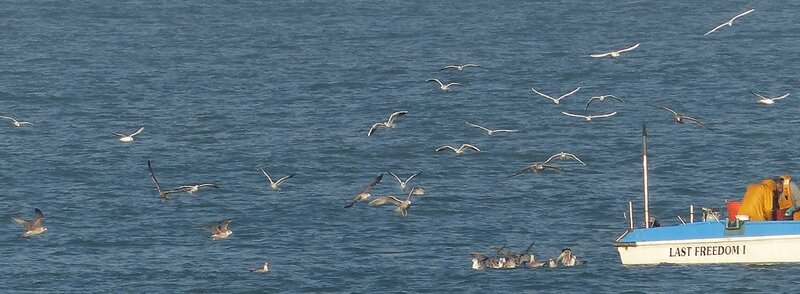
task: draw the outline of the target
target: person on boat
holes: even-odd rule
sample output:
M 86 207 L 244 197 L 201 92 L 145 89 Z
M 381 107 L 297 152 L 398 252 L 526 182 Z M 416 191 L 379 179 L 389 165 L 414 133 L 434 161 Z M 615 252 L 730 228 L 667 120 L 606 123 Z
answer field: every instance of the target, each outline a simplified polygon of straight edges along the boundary
M 661 226 L 657 219 L 652 216 L 650 216 L 649 219 L 649 226 L 647 227 L 652 228 L 659 227 Z
M 780 176 L 783 180 L 783 193 L 778 200 L 780 209 L 785 209 L 784 215 L 787 219 L 792 220 L 800 220 L 800 189 L 794 181 L 791 181 L 791 177 L 787 175 Z
M 778 201 L 783 192 L 783 178 L 777 177 L 770 179 L 765 179 L 759 183 L 750 184 L 747 188 L 742 200 L 738 213 L 741 215 L 748 215 L 750 221 L 758 221 L 777 220 Z

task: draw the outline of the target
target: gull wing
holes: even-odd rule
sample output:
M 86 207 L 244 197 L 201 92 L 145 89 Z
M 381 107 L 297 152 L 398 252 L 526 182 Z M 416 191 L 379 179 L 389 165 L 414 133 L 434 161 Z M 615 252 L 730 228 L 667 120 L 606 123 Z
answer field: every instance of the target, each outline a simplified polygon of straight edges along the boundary
M 130 135 L 132 137 L 136 135 L 137 135 L 143 131 L 144 127 L 140 127 L 137 131 Z
M 679 116 L 681 115 L 672 109 L 665 106 L 659 105 L 653 105 L 654 107 L 663 109 L 672 113 L 674 117 L 675 116 Z
M 454 69 L 458 69 L 458 66 L 454 65 L 450 65 L 446 66 L 443 68 L 439 70 L 442 71 L 440 70 Z
M 392 113 L 389 118 L 387 122 L 390 124 L 392 124 L 397 117 L 405 115 L 409 112 L 407 111 L 399 111 Z
M 464 122 L 467 124 L 473 127 L 479 128 L 485 131 L 489 132 L 493 131 L 485 127 L 475 124 L 474 124 L 468 122 Z
M 403 203 L 399 199 L 394 196 L 390 195 L 386 195 L 378 198 L 369 202 L 368 205 L 371 206 L 379 206 L 384 204 L 388 202 L 398 206 L 399 206 Z
M 557 99 L 560 100 L 564 98 L 573 94 L 579 90 L 580 90 L 581 87 L 580 86 L 571 91 L 565 94 L 562 95 Z
M 444 85 L 440 80 L 436 79 L 429 79 L 425 81 L 428 82 L 436 82 L 441 86 L 439 87 L 444 87 Z
M 228 231 L 228 227 L 231 221 L 231 219 L 226 219 L 221 222 L 220 223 L 218 227 L 219 231 L 224 232 Z
M 529 167 L 526 167 L 522 169 L 517 171 L 515 174 L 511 175 L 511 177 L 521 174 L 527 171 L 533 171 L 532 168 L 532 166 L 527 166 Z
M 412 179 L 418 175 L 422 173 L 422 171 L 420 171 L 418 172 L 414 174 L 413 174 L 407 178 L 405 182 L 408 182 L 412 180 L 410 179 Z
M 725 26 L 726 25 L 728 25 L 728 21 L 717 26 L 711 30 L 704 34 L 704 36 L 708 35 Z
M 473 145 L 469 144 L 462 144 L 459 149 L 462 149 L 469 148 L 479 152 L 482 151 L 479 148 Z
M 12 220 L 21 225 L 27 230 L 32 230 L 33 228 L 32 224 L 30 221 L 17 217 L 11 217 Z
M 640 43 L 636 43 L 635 45 L 629 47 L 618 51 L 618 53 L 625 52 L 632 50 L 633 50 L 639 47 Z
M 613 52 L 609 52 L 605 53 L 593 54 L 589 55 L 590 57 L 599 58 L 611 55 L 612 53 Z
M 565 156 L 569 157 L 583 164 L 583 165 L 587 165 L 585 163 L 576 156 L 573 154 L 567 153 Z
M 381 180 L 383 176 L 382 172 L 380 175 L 376 177 L 373 181 L 360 192 L 357 194 L 367 193 L 371 190 L 371 188 L 378 184 Z M 355 196 L 357 197 L 359 195 Z
M 449 149 L 453 151 L 455 151 L 457 150 L 453 147 L 449 145 L 445 145 L 440 147 L 439 147 L 434 151 L 438 152 L 446 149 Z
M 599 99 L 601 98 L 595 97 L 591 97 L 588 101 L 586 105 L 584 111 L 588 110 L 589 105 L 591 104 L 593 100 Z
M 390 175 L 394 177 L 398 182 L 402 184 L 403 182 L 397 175 L 390 171 L 387 171 Z
M 37 228 L 42 226 L 42 222 L 44 217 L 43 213 L 40 209 L 36 208 L 35 209 L 35 216 L 33 221 L 31 225 L 32 228 Z
M 368 137 L 372 135 L 375 131 L 381 127 L 384 127 L 384 124 L 382 123 L 375 123 L 370 129 L 368 132 Z
M 789 96 L 790 94 L 791 93 L 787 93 L 783 95 L 775 98 L 772 98 L 772 100 L 777 100 L 785 98 Z
M 588 119 L 588 117 L 584 115 L 573 114 L 568 112 L 562 111 L 561 113 L 568 116 L 581 118 Z
M 542 93 L 533 88 L 531 88 L 532 91 L 539 95 L 552 100 L 552 101 L 556 102 L 559 100 L 548 95 Z
M 615 112 L 605 114 L 597 115 L 593 115 L 590 117 L 595 118 L 600 118 L 609 117 L 617 114 L 616 110 Z
M 729 22 L 731 22 L 731 23 L 736 19 L 740 17 L 744 16 L 754 11 L 756 9 L 750 9 L 746 11 L 737 15 L 732 18 L 731 18 Z
M 285 176 L 281 178 L 274 184 L 279 185 L 284 181 L 295 176 L 295 174 L 292 174 Z
M 210 230 L 213 233 L 211 234 L 216 234 L 220 233 L 220 228 L 219 230 L 218 226 L 212 225 L 207 226 L 205 227 Z
M 162 194 L 162 190 L 160 184 L 157 179 L 152 169 L 150 160 L 148 160 L 147 163 L 151 178 L 155 184 L 158 192 L 160 196 Z
M 694 117 L 688 116 L 682 116 L 683 119 L 686 119 L 694 122 L 702 126 L 707 129 L 712 130 L 714 129 L 712 129 L 705 124 L 705 123 L 698 119 Z
M 208 187 L 215 188 L 221 188 L 223 187 L 216 184 L 210 183 L 203 183 L 198 185 L 198 188 Z
M 267 177 L 271 184 L 275 184 L 274 183 L 272 179 L 263 168 L 260 168 L 260 169 L 265 176 Z

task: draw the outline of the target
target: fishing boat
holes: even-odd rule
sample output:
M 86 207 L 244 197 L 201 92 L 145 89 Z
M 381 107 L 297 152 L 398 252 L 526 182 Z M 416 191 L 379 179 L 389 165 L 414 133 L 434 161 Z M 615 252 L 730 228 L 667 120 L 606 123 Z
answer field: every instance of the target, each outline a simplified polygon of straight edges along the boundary
M 671 226 L 654 226 L 649 214 L 649 198 L 647 169 L 647 130 L 643 125 L 642 138 L 643 183 L 644 187 L 644 228 L 634 228 L 633 207 L 632 202 L 628 202 L 628 227 L 614 242 L 623 265 L 693 264 L 711 264 L 734 263 L 755 264 L 796 263 L 800 262 L 800 237 L 800 221 L 787 220 L 779 221 L 750 221 L 746 215 L 737 215 L 738 202 L 727 202 L 728 218 L 721 218 L 720 213 L 711 209 L 702 208 L 703 217 L 695 223 L 694 216 L 694 207 L 690 205 L 690 216 L 688 222 L 680 219 L 682 224 Z

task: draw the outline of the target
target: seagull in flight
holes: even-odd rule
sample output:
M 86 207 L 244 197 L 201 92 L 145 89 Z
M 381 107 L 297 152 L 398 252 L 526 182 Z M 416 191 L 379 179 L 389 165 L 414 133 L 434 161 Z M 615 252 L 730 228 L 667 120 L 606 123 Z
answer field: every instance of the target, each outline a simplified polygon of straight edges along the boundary
M 407 216 L 408 210 L 412 203 L 411 198 L 414 194 L 413 188 L 404 200 L 400 200 L 394 196 L 390 195 L 383 196 L 369 202 L 368 205 L 372 207 L 379 206 L 384 204 L 388 202 L 397 206 L 398 207 L 394 209 L 396 214 L 402 216 Z
M 4 116 L 0 116 L 0 118 L 10 119 L 15 127 L 21 127 L 24 125 L 29 125 L 33 126 L 34 124 L 29 122 L 23 121 L 19 121 L 16 119 L 12 117 Z
M 382 172 L 379 176 L 378 176 L 368 185 L 353 197 L 353 198 L 348 204 L 344 206 L 344 208 L 348 208 L 353 206 L 356 202 L 364 201 L 368 199 L 371 195 L 370 190 L 380 182 L 383 176 Z
M 407 187 L 407 183 L 413 179 L 413 178 L 422 173 L 422 171 L 417 172 L 408 177 L 405 181 L 392 172 L 390 171 L 387 172 L 391 175 L 399 182 L 401 190 L 404 191 L 405 191 Z
M 455 82 L 446 84 L 442 83 L 440 80 L 436 79 L 429 79 L 425 81 L 428 82 L 437 82 L 439 85 L 440 90 L 444 91 L 442 92 L 446 92 L 450 91 L 450 87 L 456 85 L 464 87 L 467 87 L 463 85 Z
M 560 152 L 560 153 L 555 154 L 548 158 L 544 163 L 545 164 L 546 164 L 555 159 L 559 159 L 563 160 L 572 159 L 581 163 L 584 165 L 586 165 L 583 161 L 573 154 L 564 152 Z
M 223 187 L 212 183 L 193 183 L 195 184 L 182 185 L 175 189 L 175 191 L 180 192 L 185 192 L 191 194 L 199 191 L 200 189 L 205 188 L 221 188 Z
M 214 225 L 206 226 L 206 228 L 210 230 L 212 233 L 211 237 L 216 240 L 217 239 L 222 239 L 226 238 L 233 233 L 232 232 L 232 231 L 228 229 L 228 227 L 231 221 L 231 219 L 224 219 L 218 224 L 220 225 Z
M 665 110 L 669 112 L 673 115 L 673 119 L 678 123 L 683 124 L 685 119 L 694 122 L 699 125 L 702 126 L 707 129 L 711 130 L 713 130 L 700 120 L 696 118 L 695 117 L 682 115 L 678 113 L 672 109 L 665 106 L 658 105 L 654 105 L 654 107 L 659 108 Z
M 135 132 L 129 135 L 122 134 L 118 133 L 111 133 L 113 134 L 118 137 L 119 137 L 119 141 L 124 142 L 130 142 L 134 140 L 134 138 L 133 137 L 137 135 L 143 131 L 144 127 L 142 127 Z
M 759 94 L 752 91 L 750 91 L 754 96 L 758 97 L 757 103 L 759 103 L 769 105 L 774 104 L 776 99 L 777 100 L 782 99 L 788 97 L 791 93 L 787 93 L 781 96 L 773 98 L 769 98 Z
M 599 96 L 594 96 L 589 99 L 584 110 L 588 110 L 589 105 L 595 100 L 599 101 L 600 102 L 604 102 L 606 98 L 610 98 L 618 101 L 622 103 L 624 103 L 624 101 L 618 98 L 613 95 L 603 95 Z
M 725 26 L 727 26 L 732 27 L 733 21 L 740 17 L 744 16 L 754 11 L 756 9 L 750 9 L 746 11 L 735 16 L 726 22 L 723 23 L 717 26 L 711 30 L 704 34 L 704 36 L 708 35 L 712 33 Z
M 519 130 L 501 129 L 497 129 L 493 130 L 479 125 L 467 122 L 465 123 L 473 127 L 481 129 L 487 132 L 488 135 L 491 136 L 495 133 L 504 132 L 516 132 Z
M 625 52 L 633 50 L 639 47 L 640 43 L 636 43 L 636 44 L 624 49 L 619 50 L 615 51 L 611 51 L 606 53 L 591 54 L 590 57 L 599 58 L 608 56 L 616 58 L 619 57 L 622 52 Z
M 35 207 L 35 216 L 33 221 L 27 220 L 17 217 L 12 217 L 12 220 L 21 225 L 25 228 L 25 232 L 21 235 L 24 237 L 28 237 L 44 233 L 47 229 L 42 223 L 44 216 L 41 210 Z
M 454 69 L 460 72 L 464 71 L 465 68 L 470 67 L 480 67 L 479 65 L 473 64 L 469 63 L 471 64 L 455 65 L 450 65 L 446 66 L 440 70 Z
M 156 186 L 159 198 L 163 201 L 169 200 L 170 198 L 169 194 L 180 192 L 184 191 L 180 189 L 164 190 L 162 189 L 152 169 L 150 160 L 148 160 L 147 163 L 151 178 Z
M 376 131 L 380 128 L 387 128 L 391 129 L 395 127 L 395 120 L 400 116 L 406 115 L 409 112 L 404 110 L 403 111 L 399 111 L 392 113 L 387 121 L 373 124 L 373 125 L 368 132 L 368 137 L 370 136 Z
M 573 94 L 582 88 L 580 86 L 565 94 L 558 97 L 559 98 L 554 98 L 548 95 L 542 93 L 533 88 L 531 88 L 532 91 L 539 95 L 549 99 L 553 101 L 555 104 L 559 104 L 561 99 L 562 99 Z
M 603 118 L 612 116 L 617 114 L 617 112 L 615 112 L 599 115 L 583 115 L 575 114 L 563 111 L 561 113 L 568 116 L 574 117 L 583 118 L 588 122 L 595 118 Z
M 271 189 L 276 191 L 280 190 L 279 185 L 280 185 L 286 180 L 295 176 L 295 174 L 291 174 L 287 176 L 285 176 L 281 178 L 276 181 L 273 181 L 272 179 L 263 168 L 260 168 L 262 172 L 267 178 L 269 181 L 269 185 Z
M 514 174 L 511 176 L 515 176 L 523 173 L 527 171 L 538 174 L 546 169 L 551 169 L 560 172 L 561 168 L 557 166 L 548 163 L 534 162 L 529 166 L 522 169 L 518 171 Z
M 455 147 L 449 145 L 445 145 L 440 147 L 435 150 L 437 152 L 444 150 L 449 149 L 453 151 L 458 155 L 464 154 L 465 151 L 470 149 L 476 151 L 476 152 L 480 152 L 481 150 L 475 146 L 474 146 L 470 144 L 463 144 L 458 148 L 453 148 Z

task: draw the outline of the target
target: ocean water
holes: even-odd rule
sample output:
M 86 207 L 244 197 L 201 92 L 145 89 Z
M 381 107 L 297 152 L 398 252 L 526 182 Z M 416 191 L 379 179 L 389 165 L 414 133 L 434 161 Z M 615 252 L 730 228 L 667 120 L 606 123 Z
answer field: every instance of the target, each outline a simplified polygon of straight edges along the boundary
M 0 215 L 7 220 L 0 228 L 0 292 L 145 292 L 149 293 L 318 292 L 384 293 L 389 292 L 731 292 L 790 291 L 791 281 L 781 277 L 800 270 L 797 265 L 621 266 L 612 242 L 626 227 L 627 200 L 635 201 L 637 225 L 641 223 L 641 127 L 648 124 L 652 211 L 664 226 L 678 223 L 677 215 L 687 216 L 689 205 L 723 208 L 724 199 L 739 199 L 748 183 L 798 170 L 798 65 L 800 61 L 800 24 L 795 20 L 800 4 L 792 1 L 469 1 L 447 2 L 373 1 L 89 1 L 4 1 L 0 8 L 0 112 L 36 124 L 15 129 L 7 119 L 0 123 Z M 424 171 L 410 183 L 424 186 L 429 194 L 415 199 L 407 217 L 396 217 L 389 207 L 341 207 L 376 175 L 390 171 L 403 175 Z M 469 254 L 504 245 L 522 251 L 532 240 L 537 258 L 554 257 L 566 246 L 589 263 L 583 267 L 540 270 L 472 271 Z M 166 203 L 158 199 L 145 164 L 150 159 L 163 186 L 172 187 L 191 182 L 215 182 L 224 188 L 179 195 Z M 508 177 L 532 161 L 540 161 L 561 150 L 578 155 L 587 165 L 563 162 L 564 171 Z M 592 103 L 589 113 L 619 112 L 615 117 L 588 122 L 562 115 L 561 111 L 582 112 L 588 97 L 612 93 L 626 102 Z M 44 211 L 47 233 L 31 238 L 21 238 L 22 227 L 10 220 L 11 215 L 32 218 L 35 206 Z M 672 121 L 669 114 L 649 105 L 662 104 L 703 119 L 714 131 Z M 394 129 L 366 137 L 368 127 L 398 110 L 408 110 Z M 434 151 L 439 145 L 464 143 L 476 144 L 483 151 L 462 156 Z M 230 217 L 232 237 L 212 241 L 205 226 Z M 260 167 L 274 176 L 297 174 L 276 192 L 267 188 Z M 402 195 L 395 180 L 386 174 L 372 195 Z M 642 45 L 616 59 L 588 58 L 589 54 L 623 48 L 636 43 Z M 771 106 L 757 105 L 749 90 L 773 97 L 791 91 L 792 95 Z M 489 137 L 464 122 L 521 130 Z M 530 87 L 557 96 L 579 86 L 581 90 L 556 104 L 534 94 Z M 707 37 L 703 33 L 750 7 L 757 10 Z M 426 79 L 460 82 L 468 86 L 444 94 Z M 132 143 L 121 143 L 111 133 L 131 133 L 141 126 L 146 128 Z M 439 71 L 443 66 L 464 63 L 480 64 L 463 72 Z M 267 260 L 273 268 L 266 275 L 248 272 Z

